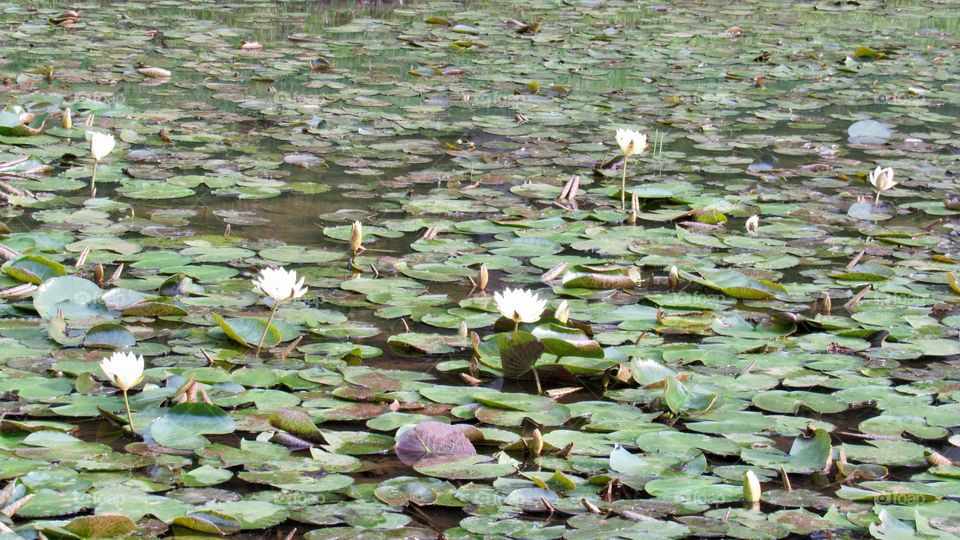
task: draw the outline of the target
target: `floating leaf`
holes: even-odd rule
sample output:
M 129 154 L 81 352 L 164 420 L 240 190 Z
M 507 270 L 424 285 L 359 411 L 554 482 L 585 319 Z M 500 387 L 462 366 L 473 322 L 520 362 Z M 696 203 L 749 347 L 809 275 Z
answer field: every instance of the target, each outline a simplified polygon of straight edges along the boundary
M 721 292 L 734 298 L 753 300 L 762 300 L 771 298 L 775 295 L 787 291 L 783 286 L 766 280 L 755 279 L 733 270 L 700 270 L 700 277 L 684 272 L 679 273 L 684 278 Z
M 575 265 L 564 274 L 562 282 L 564 287 L 571 288 L 602 289 L 625 289 L 637 287 L 641 284 L 642 280 L 638 270 L 634 268 L 606 267 L 596 267 L 584 265 Z
M 891 137 L 892 133 L 889 125 L 873 120 L 862 120 L 854 123 L 847 129 L 848 141 L 855 144 L 881 144 L 887 141 Z
M 230 515 L 220 512 L 212 510 L 196 512 L 183 516 L 179 516 L 173 520 L 173 525 L 175 525 L 203 533 L 223 536 L 238 533 L 242 527 L 241 521 Z
M 39 255 L 24 255 L 10 260 L 3 264 L 0 268 L 4 273 L 22 281 L 39 285 L 49 279 L 57 277 L 64 276 L 68 273 L 66 268 L 61 264 Z
M 97 515 L 75 518 L 63 526 L 64 529 L 82 538 L 109 538 L 127 535 L 135 530 L 137 526 L 135 522 L 125 515 L 119 514 L 99 514 Z
M 300 410 L 284 408 L 276 411 L 270 416 L 270 425 L 288 432 L 297 437 L 304 440 L 317 443 L 324 442 L 322 434 L 316 426 L 310 416 L 305 412 Z
M 496 338 L 504 374 L 508 377 L 519 377 L 530 371 L 540 357 L 545 348 L 535 335 L 528 332 L 515 332 L 500 334 Z
M 94 326 L 88 330 L 82 344 L 86 347 L 113 349 L 118 349 L 131 347 L 136 344 L 136 339 L 132 332 L 122 325 L 111 323 L 107 323 Z
M 421 460 L 414 465 L 414 469 L 421 474 L 434 477 L 455 480 L 475 480 L 508 476 L 516 472 L 516 467 L 509 463 L 499 463 L 484 455 L 472 455 L 470 456 L 450 456 Z
M 475 455 L 476 451 L 470 439 L 480 437 L 480 433 L 473 426 L 455 425 L 438 422 L 429 421 L 398 431 L 396 449 L 397 456 L 404 464 L 413 466 L 419 462 L 435 458 L 457 458 Z
M 601 358 L 605 355 L 599 343 L 587 337 L 582 329 L 563 326 L 552 324 L 538 326 L 531 332 L 544 346 L 545 351 L 558 357 L 575 356 L 593 358 Z
M 256 318 L 234 318 L 226 319 L 213 312 L 212 316 L 226 336 L 233 341 L 245 347 L 253 347 L 257 345 L 267 325 L 266 321 Z M 273 347 L 281 342 L 281 333 L 272 323 L 266 333 L 263 343 L 264 347 Z
M 157 443 L 171 448 L 184 449 L 195 449 L 205 446 L 210 443 L 202 435 L 223 434 L 232 433 L 235 429 L 235 423 L 228 414 L 218 407 L 203 403 L 181 403 L 168 410 L 150 425 L 150 433 Z
M 46 319 L 51 319 L 61 314 L 66 321 L 97 319 L 106 316 L 106 308 L 98 302 L 103 292 L 96 284 L 85 279 L 73 276 L 64 276 L 47 280 L 39 288 L 34 298 L 34 307 L 40 316 Z

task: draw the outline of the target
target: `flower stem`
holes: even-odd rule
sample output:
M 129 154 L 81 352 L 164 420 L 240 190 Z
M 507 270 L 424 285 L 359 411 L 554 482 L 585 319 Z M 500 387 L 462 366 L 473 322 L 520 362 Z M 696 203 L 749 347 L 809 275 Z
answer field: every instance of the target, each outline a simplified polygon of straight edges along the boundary
M 90 189 L 91 197 L 94 197 L 96 192 L 95 184 L 96 180 L 97 168 L 99 160 L 95 160 L 91 179 L 90 184 Z
M 513 333 L 513 337 L 514 339 L 516 338 L 518 333 L 520 321 L 516 320 L 514 321 L 515 325 Z
M 123 390 L 122 393 L 123 393 L 124 403 L 126 410 L 129 426 L 130 431 L 132 434 L 136 434 L 130 406 L 129 403 L 127 390 Z
M 275 302 L 265 326 L 258 343 L 255 354 L 256 357 L 259 357 L 260 352 L 266 336 L 269 330 L 270 326 L 278 308 L 281 303 L 279 302 Z
M 881 192 L 878 190 L 876 193 L 875 202 L 875 206 L 879 204 L 879 199 Z
M 628 159 L 628 156 L 624 156 L 623 171 L 622 175 L 621 192 L 621 211 L 625 211 L 625 197 L 626 179 Z
M 532 370 L 532 371 L 536 385 L 537 395 L 541 395 L 543 393 L 538 373 L 535 367 Z

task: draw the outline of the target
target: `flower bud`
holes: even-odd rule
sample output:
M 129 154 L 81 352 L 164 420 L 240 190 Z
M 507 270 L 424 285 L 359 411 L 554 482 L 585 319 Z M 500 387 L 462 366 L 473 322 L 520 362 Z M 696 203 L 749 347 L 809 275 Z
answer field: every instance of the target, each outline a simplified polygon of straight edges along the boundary
M 555 311 L 554 317 L 559 321 L 564 324 L 566 324 L 569 318 L 570 308 L 569 304 L 567 300 L 563 300 L 558 306 Z
M 481 263 L 479 270 L 479 274 L 477 282 L 477 287 L 480 291 L 485 290 L 489 282 L 489 273 L 487 268 L 485 264 Z
M 749 470 L 744 473 L 743 486 L 743 496 L 745 501 L 754 503 L 759 502 L 761 498 L 762 490 L 759 480 L 752 470 Z
M 72 129 L 73 125 L 72 116 L 72 112 L 70 108 L 66 108 L 62 113 L 62 127 L 65 129 Z
M 359 221 L 355 221 L 353 224 L 351 229 L 350 246 L 352 253 L 356 254 L 360 249 L 362 245 L 362 225 Z
M 938 452 L 929 450 L 925 450 L 923 454 L 927 462 L 932 466 L 953 466 L 953 461 Z
M 542 434 L 539 429 L 535 428 L 531 434 L 531 440 L 529 444 L 530 452 L 532 456 L 537 457 L 541 455 L 544 445 Z
M 668 277 L 668 282 L 671 290 L 676 290 L 679 286 L 679 271 L 676 265 L 670 266 Z

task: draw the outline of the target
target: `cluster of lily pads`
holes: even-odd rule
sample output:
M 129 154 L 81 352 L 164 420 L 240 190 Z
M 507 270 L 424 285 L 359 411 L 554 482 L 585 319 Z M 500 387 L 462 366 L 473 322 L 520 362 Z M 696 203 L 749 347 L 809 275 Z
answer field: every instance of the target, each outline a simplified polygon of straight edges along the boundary
M 955 15 L 934 2 L 750 2 L 717 9 L 709 3 L 588 2 L 458 3 L 431 1 L 366 12 L 262 4 L 140 3 L 66 11 L 55 2 L 0 2 L 4 54 L 0 61 L 0 217 L 0 538 L 203 537 L 607 539 L 715 536 L 753 539 L 819 534 L 850 537 L 951 539 L 960 536 L 960 399 L 956 161 L 960 94 Z

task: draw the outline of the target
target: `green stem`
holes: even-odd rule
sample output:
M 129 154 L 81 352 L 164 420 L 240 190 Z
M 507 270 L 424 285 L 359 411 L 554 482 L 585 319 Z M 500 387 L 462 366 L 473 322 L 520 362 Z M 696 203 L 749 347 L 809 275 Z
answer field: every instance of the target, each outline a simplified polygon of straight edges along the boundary
M 99 160 L 95 160 L 93 171 L 90 183 L 90 187 L 91 197 L 95 197 L 95 184 L 96 180 L 97 168 Z
M 515 326 L 513 333 L 513 337 L 514 339 L 516 338 L 518 333 L 519 327 L 520 322 L 518 320 L 514 320 Z
M 542 395 L 542 389 L 539 377 L 536 368 L 532 368 L 532 371 L 536 385 L 537 395 Z
M 263 332 L 260 338 L 256 349 L 255 356 L 259 357 L 260 352 L 266 336 L 276 312 L 281 303 L 282 302 L 275 302 L 268 319 Z
M 126 410 L 129 426 L 130 431 L 132 434 L 136 434 L 135 428 L 129 403 L 127 390 L 123 390 L 122 393 L 123 393 L 124 403 Z
M 878 190 L 876 194 L 875 201 L 875 206 L 879 204 L 879 199 L 881 192 Z
M 622 177 L 621 190 L 621 211 L 625 211 L 625 198 L 626 176 L 627 172 L 628 156 L 624 156 L 624 160 Z

